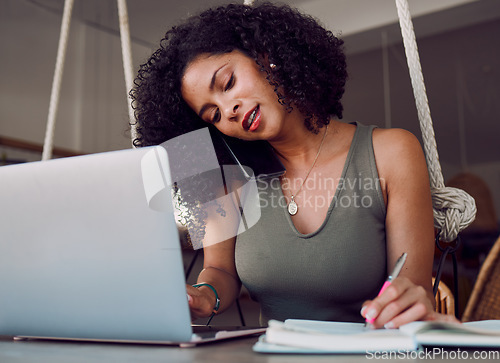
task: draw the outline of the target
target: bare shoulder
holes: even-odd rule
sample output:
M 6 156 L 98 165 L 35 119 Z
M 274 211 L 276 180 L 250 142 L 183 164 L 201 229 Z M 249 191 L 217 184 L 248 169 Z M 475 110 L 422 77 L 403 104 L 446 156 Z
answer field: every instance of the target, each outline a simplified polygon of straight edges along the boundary
M 402 152 L 407 152 L 411 153 L 417 151 L 421 151 L 420 143 L 416 136 L 407 130 L 395 128 L 391 129 L 384 129 L 376 128 L 373 132 L 373 144 L 375 150 L 381 153 L 387 152 L 392 153 L 397 151 Z
M 416 136 L 407 130 L 394 128 L 396 129 L 375 129 L 373 133 L 373 146 L 378 169 L 380 173 L 388 177 L 395 176 L 403 174 L 426 173 L 427 171 L 424 154 L 419 141 Z

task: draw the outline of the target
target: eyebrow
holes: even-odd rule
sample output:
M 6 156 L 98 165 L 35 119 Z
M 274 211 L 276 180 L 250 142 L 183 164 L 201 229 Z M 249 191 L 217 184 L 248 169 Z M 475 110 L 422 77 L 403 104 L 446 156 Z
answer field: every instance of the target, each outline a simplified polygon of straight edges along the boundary
M 226 63 L 223 65 L 214 72 L 212 77 L 211 79 L 210 86 L 210 90 L 213 90 L 218 72 L 226 66 L 229 64 L 227 63 Z
M 227 63 L 225 63 L 213 73 L 210 83 L 209 88 L 211 91 L 213 90 L 215 85 L 216 79 L 218 72 L 226 66 L 229 64 Z M 204 113 L 209 106 L 210 105 L 204 105 L 200 110 L 198 114 L 198 115 L 201 119 L 203 114 Z

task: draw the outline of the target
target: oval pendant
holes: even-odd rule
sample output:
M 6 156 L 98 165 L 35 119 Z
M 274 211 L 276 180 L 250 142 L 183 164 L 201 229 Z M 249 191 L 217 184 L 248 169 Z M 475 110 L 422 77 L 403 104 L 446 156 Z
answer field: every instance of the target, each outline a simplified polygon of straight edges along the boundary
M 296 214 L 298 210 L 298 205 L 294 202 L 293 198 L 288 205 L 288 210 L 289 214 L 293 216 L 294 215 Z

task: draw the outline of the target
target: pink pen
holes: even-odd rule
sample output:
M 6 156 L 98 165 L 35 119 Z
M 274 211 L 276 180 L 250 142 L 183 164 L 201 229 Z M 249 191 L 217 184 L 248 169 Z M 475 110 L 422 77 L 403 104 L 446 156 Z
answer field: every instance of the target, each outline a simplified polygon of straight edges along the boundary
M 407 257 L 407 253 L 403 253 L 397 261 L 393 270 L 384 283 L 381 289 L 378 294 L 379 297 L 385 290 L 399 274 L 405 262 Z M 375 321 L 375 317 L 370 319 L 366 319 L 367 323 L 371 324 Z

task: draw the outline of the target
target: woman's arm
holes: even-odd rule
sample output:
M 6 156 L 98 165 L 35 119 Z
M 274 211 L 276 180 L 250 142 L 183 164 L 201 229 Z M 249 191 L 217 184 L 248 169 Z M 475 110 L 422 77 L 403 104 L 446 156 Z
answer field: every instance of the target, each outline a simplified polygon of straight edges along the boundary
M 405 251 L 408 255 L 406 263 L 398 278 L 379 296 L 373 300 L 365 303 L 362 312 L 363 317 L 376 318 L 373 326 L 393 328 L 415 320 L 435 319 L 434 300 L 432 289 L 432 270 L 434 254 L 434 236 L 432 203 L 428 173 L 424 155 L 419 142 L 415 136 L 405 130 L 397 129 L 382 130 L 376 128 L 373 135 L 374 150 L 379 176 L 384 184 L 387 210 L 386 219 L 386 233 L 388 274 L 392 269 L 396 261 Z
M 204 269 L 199 273 L 197 283 L 207 283 L 213 286 L 216 290 L 220 300 L 219 313 L 230 307 L 238 296 L 240 289 L 240 282 L 236 272 L 234 257 L 235 238 L 233 238 L 204 248 Z M 187 286 L 187 292 L 189 296 L 189 305 L 193 319 L 211 316 L 216 301 L 214 292 L 208 286 L 202 286 L 198 288 Z
M 241 217 L 237 202 L 234 198 L 234 193 L 227 195 L 223 192 L 215 203 L 205 208 L 208 216 L 206 220 L 204 243 L 204 260 L 203 269 L 198 276 L 197 283 L 204 283 L 209 284 L 215 289 L 220 300 L 220 305 L 217 313 L 221 313 L 233 304 L 239 293 L 241 284 L 236 272 L 235 261 L 235 241 Z M 197 288 L 191 286 L 187 286 L 188 299 L 191 313 L 193 319 L 211 316 L 216 302 L 215 292 L 208 286 L 201 286 Z M 220 214 L 222 209 L 224 213 Z

